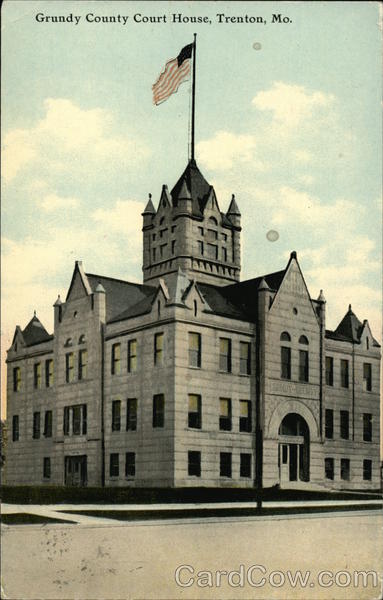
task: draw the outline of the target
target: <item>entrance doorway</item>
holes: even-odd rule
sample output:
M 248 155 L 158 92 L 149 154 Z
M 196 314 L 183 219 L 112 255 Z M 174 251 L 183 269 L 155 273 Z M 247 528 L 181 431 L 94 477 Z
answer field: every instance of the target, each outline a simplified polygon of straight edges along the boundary
M 83 455 L 79 456 L 65 456 L 65 485 L 70 486 L 78 487 L 86 485 L 87 481 L 87 455 Z
M 310 477 L 309 452 L 309 429 L 305 420 L 299 415 L 295 413 L 290 413 L 283 418 L 279 430 L 279 440 L 278 459 L 280 479 L 281 484 L 300 481 L 307 482 Z

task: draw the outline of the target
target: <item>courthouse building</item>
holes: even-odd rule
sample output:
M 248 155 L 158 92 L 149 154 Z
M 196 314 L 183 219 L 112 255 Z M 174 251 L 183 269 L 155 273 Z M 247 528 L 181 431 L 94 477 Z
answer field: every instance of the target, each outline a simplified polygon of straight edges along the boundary
M 8 377 L 6 484 L 36 484 L 105 486 L 204 486 L 223 487 L 286 486 L 371 489 L 380 487 L 379 424 L 379 383 L 380 349 L 366 320 L 360 321 L 349 306 L 335 331 L 326 330 L 326 301 L 322 291 L 316 300 L 310 297 L 295 251 L 282 269 L 241 282 L 241 215 L 234 195 L 226 213 L 221 211 L 214 191 L 192 159 L 170 193 L 164 184 L 156 209 L 150 197 L 143 214 L 143 285 L 86 272 L 81 262 L 76 263 L 65 301 L 58 298 L 54 305 L 54 331 L 51 336 L 35 314 L 24 330 L 17 326 L 7 357 Z

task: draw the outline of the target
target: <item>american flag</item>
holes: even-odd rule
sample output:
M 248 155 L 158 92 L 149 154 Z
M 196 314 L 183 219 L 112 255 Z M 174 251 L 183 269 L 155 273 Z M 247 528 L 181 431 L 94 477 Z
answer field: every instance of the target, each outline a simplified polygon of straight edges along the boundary
M 155 83 L 152 87 L 153 93 L 153 104 L 158 105 L 167 100 L 169 96 L 177 91 L 181 83 L 189 79 L 191 64 L 191 58 L 194 45 L 193 43 L 184 47 L 176 58 L 169 60 L 166 64 L 164 69 Z

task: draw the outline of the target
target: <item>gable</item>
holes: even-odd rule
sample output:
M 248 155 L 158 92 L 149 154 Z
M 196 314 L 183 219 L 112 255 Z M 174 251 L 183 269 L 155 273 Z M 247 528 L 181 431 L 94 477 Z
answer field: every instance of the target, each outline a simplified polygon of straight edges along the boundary
M 296 260 L 292 258 L 289 263 L 278 291 L 271 305 L 270 312 L 287 311 L 287 314 L 298 315 L 303 311 L 305 317 L 318 322 L 318 318 L 313 306 L 306 284 L 299 266 Z
M 92 292 L 89 282 L 85 273 L 83 269 L 81 261 L 76 261 L 74 270 L 70 286 L 67 294 L 66 301 L 82 298 L 91 294 Z

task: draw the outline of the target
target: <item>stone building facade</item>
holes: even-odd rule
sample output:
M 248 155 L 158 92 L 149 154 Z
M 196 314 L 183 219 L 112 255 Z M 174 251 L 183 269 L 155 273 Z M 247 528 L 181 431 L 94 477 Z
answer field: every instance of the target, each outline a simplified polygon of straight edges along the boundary
M 50 336 L 35 315 L 25 329 L 17 328 L 7 356 L 7 414 L 9 434 L 5 480 L 10 485 L 35 484 L 106 486 L 232 486 L 245 487 L 281 485 L 287 487 L 322 486 L 339 489 L 372 489 L 380 487 L 379 425 L 380 409 L 379 386 L 380 350 L 367 321 L 360 322 L 350 307 L 335 331 L 326 330 L 326 302 L 322 292 L 317 299 L 311 298 L 294 251 L 283 270 L 240 282 L 240 249 L 241 215 L 233 195 L 228 211 L 221 213 L 213 187 L 208 184 L 192 160 L 170 193 L 164 185 L 156 210 L 150 198 L 143 214 L 143 285 L 87 273 L 77 261 L 65 302 L 58 298 L 54 305 L 54 333 Z

